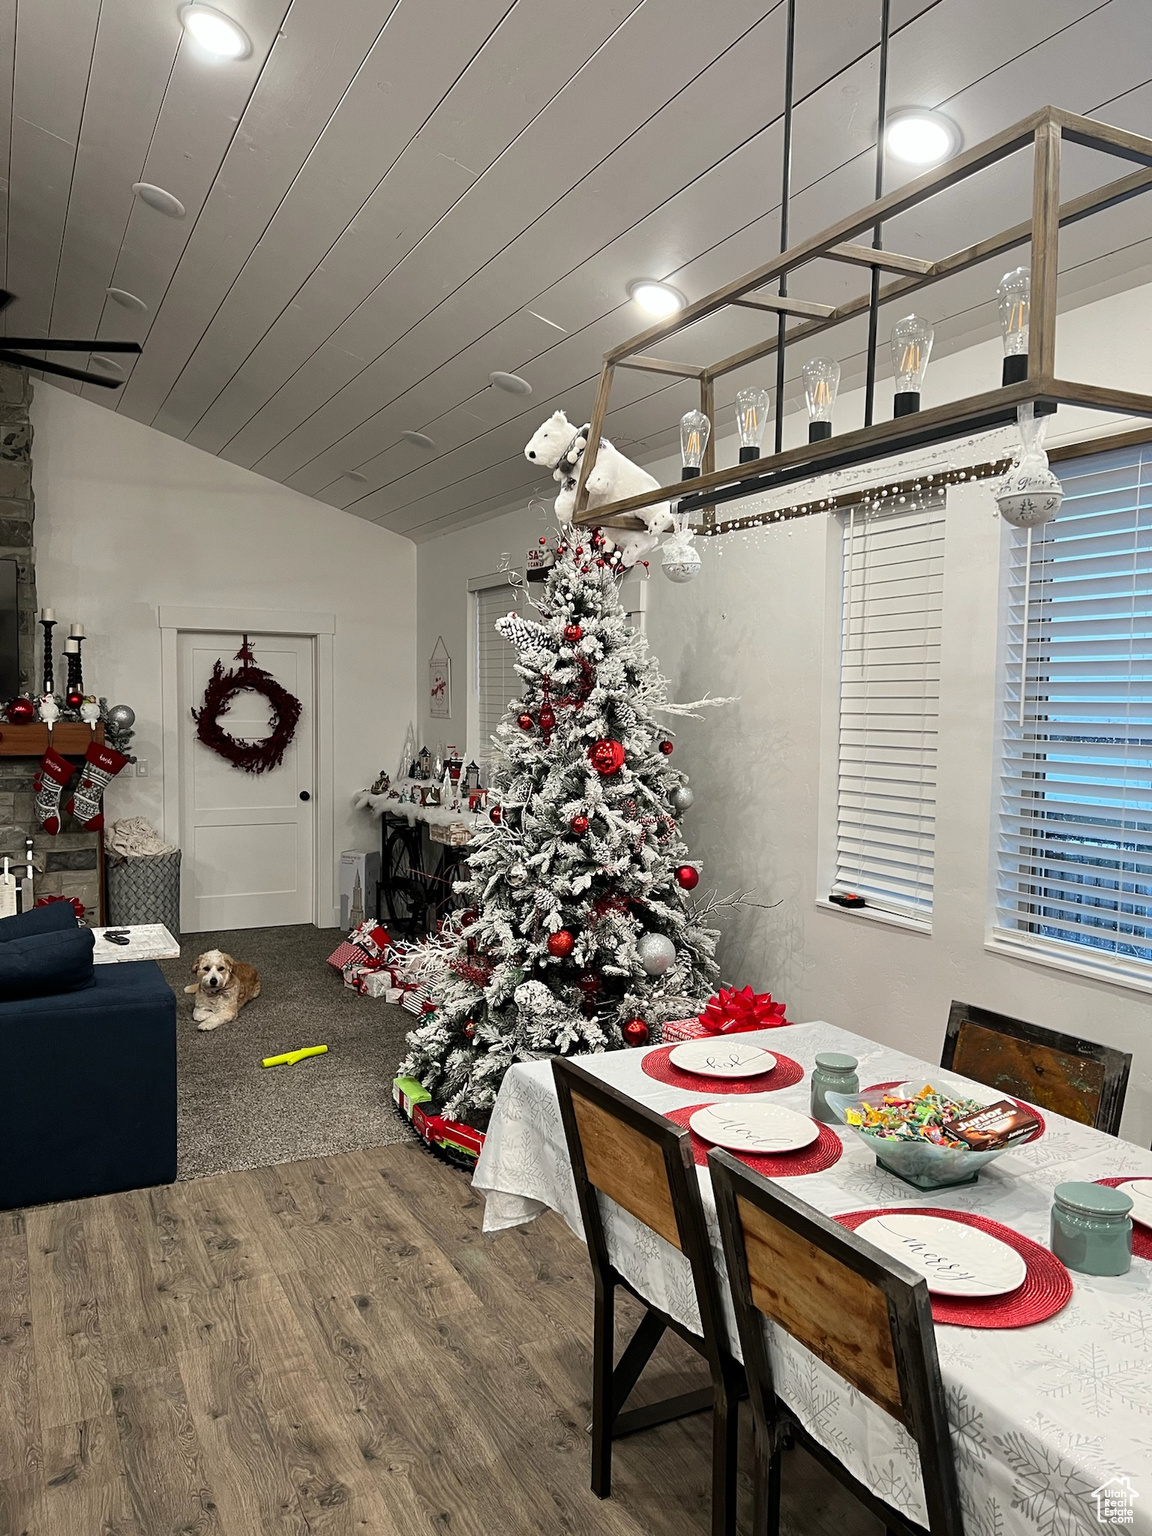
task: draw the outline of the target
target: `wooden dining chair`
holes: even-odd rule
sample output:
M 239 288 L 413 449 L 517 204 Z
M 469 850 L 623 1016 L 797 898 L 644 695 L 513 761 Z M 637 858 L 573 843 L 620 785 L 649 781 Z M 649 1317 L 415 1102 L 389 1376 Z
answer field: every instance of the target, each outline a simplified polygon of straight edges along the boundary
M 1131 1054 L 958 1001 L 952 1001 L 940 1065 L 996 1089 L 1112 1135 L 1119 1132 L 1131 1062 Z
M 888 1532 L 914 1536 L 963 1536 L 957 1477 L 953 1461 L 928 1290 L 923 1277 L 748 1168 L 729 1153 L 713 1148 L 708 1157 L 753 1415 L 756 1447 L 754 1536 L 776 1536 L 780 1528 L 781 1451 L 790 1440 L 799 1443 L 883 1521 Z M 764 1324 L 766 1318 L 801 1344 L 906 1429 L 916 1443 L 928 1516 L 927 1528 L 913 1522 L 866 1487 L 806 1429 L 777 1393 Z
M 598 1498 L 610 1495 L 613 1439 L 711 1408 L 713 1453 L 711 1536 L 735 1536 L 738 1406 L 745 1389 L 743 1370 L 728 1346 L 689 1132 L 609 1086 L 572 1061 L 554 1059 L 554 1076 L 594 1279 L 594 1331 L 591 1487 Z M 690 1266 L 703 1332 L 697 1335 L 642 1296 L 614 1265 L 605 1231 L 600 1196 L 606 1196 L 683 1253 Z M 624 1406 L 663 1334 L 670 1329 L 706 1359 L 712 1387 L 628 1410 Z M 618 1361 L 614 1363 L 615 1295 L 621 1287 L 642 1303 L 644 1314 Z

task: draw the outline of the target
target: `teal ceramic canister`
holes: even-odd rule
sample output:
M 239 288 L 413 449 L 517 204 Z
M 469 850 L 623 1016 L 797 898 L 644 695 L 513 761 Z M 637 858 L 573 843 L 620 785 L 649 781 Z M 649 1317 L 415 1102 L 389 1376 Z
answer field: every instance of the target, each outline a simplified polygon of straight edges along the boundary
M 1051 1250 L 1068 1268 L 1088 1275 L 1115 1276 L 1126 1274 L 1130 1266 L 1132 1251 L 1131 1199 L 1122 1190 L 1088 1182 L 1068 1182 L 1056 1186 L 1051 1216 Z
M 816 1057 L 810 1085 L 810 1111 L 813 1117 L 823 1123 L 836 1125 L 842 1123 L 841 1116 L 826 1102 L 826 1093 L 854 1096 L 859 1092 L 859 1082 L 856 1072 L 858 1064 L 857 1058 L 847 1054 L 835 1053 L 818 1053 Z

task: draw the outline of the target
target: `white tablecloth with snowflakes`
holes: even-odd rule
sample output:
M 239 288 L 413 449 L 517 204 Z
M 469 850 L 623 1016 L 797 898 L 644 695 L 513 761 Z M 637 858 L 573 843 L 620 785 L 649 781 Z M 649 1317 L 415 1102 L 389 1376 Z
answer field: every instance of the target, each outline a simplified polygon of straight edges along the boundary
M 1074 1275 L 1074 1296 L 1065 1309 L 1047 1322 L 1020 1329 L 986 1330 L 940 1325 L 936 1329 L 968 1536 L 1062 1536 L 1122 1529 L 1152 1534 L 1152 1264 L 1135 1258 L 1128 1274 L 1114 1279 Z M 787 1180 L 789 1190 L 827 1214 L 905 1203 L 977 1212 L 1047 1245 L 1053 1188 L 1062 1181 L 1152 1174 L 1152 1153 L 1048 1113 L 1046 1133 L 1036 1144 L 1012 1150 L 983 1171 L 977 1184 L 925 1195 L 885 1172 L 851 1131 L 841 1130 L 845 1155 L 824 1172 Z M 491 1232 L 528 1221 L 547 1207 L 559 1212 L 579 1236 L 582 1228 L 549 1062 L 516 1065 L 505 1077 L 473 1183 L 486 1196 L 485 1230 Z M 805 1426 L 875 1493 L 916 1520 L 926 1519 L 914 1445 L 903 1429 L 796 1342 L 775 1331 L 772 1343 L 779 1390 Z M 614 1262 L 639 1292 L 682 1323 L 699 1332 L 699 1319 L 687 1264 L 680 1252 L 607 1201 L 606 1222 Z M 933 1076 L 926 1063 L 819 1021 L 750 1035 L 811 1069 L 817 1051 L 845 1051 L 859 1057 L 861 1084 Z M 581 1058 L 583 1066 L 658 1112 L 717 1097 L 666 1086 L 642 1073 L 643 1048 Z M 698 1170 L 720 1273 L 723 1267 L 708 1173 Z M 772 1097 L 780 1104 L 807 1109 L 808 1078 Z M 1128 1521 L 1109 1519 L 1121 1506 Z

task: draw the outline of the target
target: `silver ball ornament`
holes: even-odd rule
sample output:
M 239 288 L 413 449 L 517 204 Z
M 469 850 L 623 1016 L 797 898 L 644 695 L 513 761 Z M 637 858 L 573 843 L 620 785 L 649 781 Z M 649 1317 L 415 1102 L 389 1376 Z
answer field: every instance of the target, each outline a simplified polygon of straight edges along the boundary
M 506 875 L 509 886 L 518 887 L 525 885 L 529 878 L 529 872 L 523 864 L 516 864 L 509 868 Z
M 683 784 L 673 790 L 670 796 L 670 804 L 674 814 L 681 815 L 691 808 L 694 803 L 694 793 L 690 786 Z
M 702 563 L 699 553 L 690 546 L 685 546 L 672 554 L 671 559 L 667 550 L 664 554 L 661 567 L 664 575 L 675 584 L 684 584 L 693 580 L 700 574 Z
M 131 729 L 134 724 L 136 718 L 134 710 L 129 706 L 120 703 L 108 709 L 106 718 L 108 724 L 118 731 L 126 731 Z
M 666 974 L 676 960 L 676 951 L 672 942 L 667 936 L 657 933 L 645 933 L 637 941 L 637 951 L 646 974 L 652 977 L 660 977 Z

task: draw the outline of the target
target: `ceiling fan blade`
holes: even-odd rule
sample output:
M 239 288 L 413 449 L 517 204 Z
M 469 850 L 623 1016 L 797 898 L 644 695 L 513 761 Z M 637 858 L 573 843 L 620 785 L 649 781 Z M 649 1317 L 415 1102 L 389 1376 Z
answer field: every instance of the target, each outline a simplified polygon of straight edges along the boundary
M 106 375 L 75 369 L 56 363 L 25 356 L 19 353 L 0 348 L 0 362 L 53 374 L 85 383 L 113 389 L 122 387 L 124 380 L 112 378 Z
M 59 339 L 51 337 L 27 337 L 8 336 L 1 338 L 10 349 L 18 349 L 141 354 L 142 349 L 139 343 L 96 340 Z

